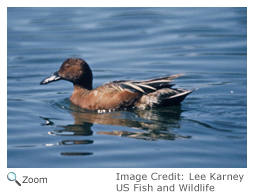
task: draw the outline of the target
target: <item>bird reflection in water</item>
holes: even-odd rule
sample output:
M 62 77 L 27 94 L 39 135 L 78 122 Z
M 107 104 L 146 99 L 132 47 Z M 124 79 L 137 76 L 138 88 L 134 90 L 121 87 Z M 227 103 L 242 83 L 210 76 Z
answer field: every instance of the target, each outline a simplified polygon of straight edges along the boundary
M 138 109 L 134 109 L 130 111 L 119 111 L 104 113 L 103 114 L 84 110 L 70 103 L 69 104 L 69 109 L 75 120 L 74 124 L 69 125 L 65 126 L 56 126 L 61 128 L 60 130 L 56 130 L 48 133 L 49 135 L 68 136 L 90 136 L 94 134 L 92 130 L 93 124 L 98 124 L 115 126 L 119 130 L 119 126 L 123 128 L 128 127 L 136 131 L 115 130 L 111 131 L 99 131 L 95 134 L 101 134 L 111 136 L 117 136 L 145 140 L 154 141 L 159 139 L 162 140 L 174 140 L 177 138 L 184 139 L 188 139 L 192 136 L 186 136 L 177 134 L 172 132 L 171 130 L 180 128 L 181 114 L 183 112 L 180 106 L 170 107 L 160 109 L 142 110 Z M 91 140 L 71 140 L 67 139 L 56 144 L 59 145 L 78 145 L 91 144 L 94 142 Z M 83 152 L 79 153 L 75 152 L 65 152 L 60 155 L 70 156 L 83 155 L 89 155 L 94 154 L 89 152 Z M 42 125 L 47 126 L 55 126 L 52 119 L 41 117 L 47 122 Z M 67 108 L 65 107 L 59 106 L 62 108 Z

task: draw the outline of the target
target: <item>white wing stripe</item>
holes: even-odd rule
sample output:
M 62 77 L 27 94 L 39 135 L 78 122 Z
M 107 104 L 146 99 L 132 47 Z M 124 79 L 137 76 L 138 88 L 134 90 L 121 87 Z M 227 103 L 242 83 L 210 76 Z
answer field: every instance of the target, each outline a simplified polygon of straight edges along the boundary
M 156 88 L 143 84 L 135 84 L 139 86 L 140 86 L 154 90 L 156 90 Z
M 131 83 L 122 83 L 125 85 L 131 86 L 133 88 L 144 93 L 146 92 L 142 91 L 144 90 L 139 87 Z

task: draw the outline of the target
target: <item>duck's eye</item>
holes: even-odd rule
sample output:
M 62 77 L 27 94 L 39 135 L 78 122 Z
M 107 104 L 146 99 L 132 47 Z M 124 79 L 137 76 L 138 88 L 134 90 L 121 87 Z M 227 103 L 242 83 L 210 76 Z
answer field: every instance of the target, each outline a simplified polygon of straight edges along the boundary
M 68 64 L 66 64 L 65 67 L 67 69 L 71 66 Z

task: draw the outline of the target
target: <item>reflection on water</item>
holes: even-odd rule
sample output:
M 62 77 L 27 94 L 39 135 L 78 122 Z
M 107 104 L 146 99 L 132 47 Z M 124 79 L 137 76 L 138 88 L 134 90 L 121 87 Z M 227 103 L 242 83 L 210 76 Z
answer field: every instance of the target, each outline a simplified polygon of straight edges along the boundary
M 68 156 L 80 156 L 91 155 L 94 153 L 82 152 L 62 152 L 61 155 Z
M 61 142 L 57 144 L 62 145 L 71 145 L 86 144 L 91 144 L 94 142 L 91 140 L 64 140 Z
M 183 112 L 180 106 L 174 107 L 170 107 L 161 109 L 157 109 L 145 110 L 137 109 L 125 111 L 119 111 L 104 113 L 102 114 L 85 110 L 74 105 L 69 102 L 68 108 L 66 105 L 62 105 L 62 103 L 54 103 L 58 107 L 70 110 L 75 120 L 74 124 L 63 126 L 55 125 L 52 118 L 40 117 L 45 120 L 44 126 L 54 126 L 58 128 L 52 132 L 48 132 L 49 135 L 60 136 L 90 136 L 94 134 L 94 130 L 93 132 L 92 129 L 93 124 L 112 125 L 119 130 L 108 131 L 99 131 L 95 134 L 101 134 L 111 136 L 115 136 L 131 138 L 151 141 L 155 141 L 159 139 L 166 140 L 174 140 L 177 138 L 184 139 L 188 139 L 192 137 L 189 136 L 180 135 L 171 131 L 171 130 L 176 128 L 180 128 L 180 117 L 182 112 Z M 84 145 L 91 144 L 95 141 L 89 140 L 63 140 L 54 145 Z M 77 153 L 73 152 L 71 153 L 61 153 L 61 155 L 89 155 L 93 153 Z M 130 127 L 132 131 L 120 130 L 124 127 Z
M 137 132 L 121 131 L 113 131 L 111 132 L 97 132 L 98 134 L 113 135 L 118 136 L 131 138 L 138 139 L 153 141 L 159 139 L 169 140 L 173 140 L 176 138 L 188 139 L 192 137 L 191 136 L 187 136 L 177 135 L 173 133 L 165 132 L 154 131 L 141 133 Z

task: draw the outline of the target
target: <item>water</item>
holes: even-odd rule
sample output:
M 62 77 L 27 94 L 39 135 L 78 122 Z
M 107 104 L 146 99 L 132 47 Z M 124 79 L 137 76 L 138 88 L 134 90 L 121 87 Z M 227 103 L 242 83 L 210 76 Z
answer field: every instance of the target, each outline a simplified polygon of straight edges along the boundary
M 23 168 L 104 167 L 247 167 L 247 8 L 242 8 L 8 8 L 7 87 L 7 128 L 7 167 Z M 85 59 L 93 69 L 94 81 L 93 86 L 96 87 L 106 82 L 116 80 L 139 80 L 182 73 L 186 74 L 175 80 L 177 88 L 193 89 L 198 88 L 198 90 L 189 95 L 179 107 L 171 107 L 148 110 L 131 110 L 100 114 L 83 110 L 72 104 L 68 99 L 73 90 L 72 84 L 66 81 L 55 82 L 43 86 L 39 85 L 41 80 L 57 71 L 63 61 L 69 57 L 79 57 Z

